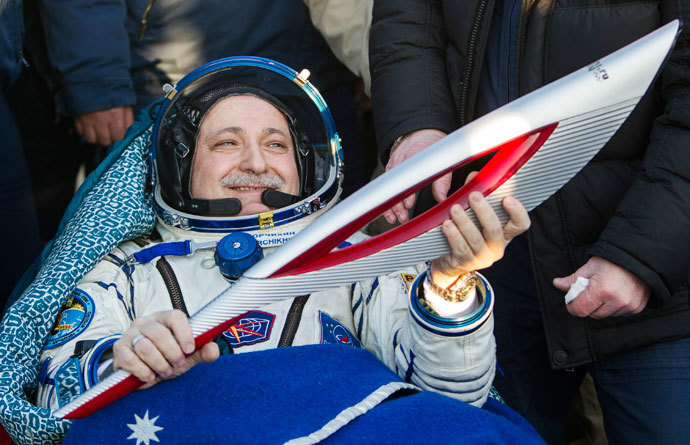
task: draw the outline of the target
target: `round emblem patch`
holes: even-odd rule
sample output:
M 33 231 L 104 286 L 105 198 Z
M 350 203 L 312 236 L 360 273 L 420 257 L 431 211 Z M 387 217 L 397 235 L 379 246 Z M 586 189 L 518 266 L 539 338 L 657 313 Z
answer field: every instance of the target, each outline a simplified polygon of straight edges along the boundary
M 51 349 L 64 344 L 73 339 L 86 330 L 93 318 L 95 305 L 93 299 L 85 292 L 80 289 L 75 289 L 71 296 L 66 301 L 51 331 L 43 349 Z

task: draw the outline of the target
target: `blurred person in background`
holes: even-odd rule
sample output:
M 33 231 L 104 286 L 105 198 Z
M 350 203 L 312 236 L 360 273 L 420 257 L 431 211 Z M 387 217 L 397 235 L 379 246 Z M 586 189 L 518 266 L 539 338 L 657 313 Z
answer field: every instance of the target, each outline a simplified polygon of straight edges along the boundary
M 2 137 L 0 144 L 0 226 L 4 233 L 13 235 L 6 236 L 3 245 L 5 249 L 0 264 L 0 314 L 4 311 L 5 303 L 18 279 L 38 254 L 40 250 L 37 225 L 31 193 L 31 187 L 24 157 L 21 138 L 10 109 L 5 100 L 5 93 L 20 74 L 22 67 L 24 29 L 22 15 L 22 3 L 18 0 L 1 0 L 0 5 L 0 133 Z

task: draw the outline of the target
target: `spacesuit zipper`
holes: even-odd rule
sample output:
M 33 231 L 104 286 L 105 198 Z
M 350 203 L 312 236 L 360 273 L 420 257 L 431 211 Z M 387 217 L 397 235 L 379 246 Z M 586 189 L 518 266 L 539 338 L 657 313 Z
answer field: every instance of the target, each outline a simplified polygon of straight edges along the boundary
M 156 268 L 159 272 L 168 291 L 173 308 L 180 310 L 186 314 L 189 318 L 189 315 L 182 294 L 181 289 L 172 268 L 165 258 L 161 257 L 156 264 Z
M 288 347 L 292 345 L 295 336 L 301 320 L 303 310 L 310 295 L 306 295 L 295 298 L 290 308 L 278 345 L 278 347 Z
M 460 106 L 460 122 L 462 126 L 466 123 L 467 113 L 466 107 L 470 88 L 469 84 L 474 62 L 477 36 L 479 31 L 479 27 L 486 9 L 488 0 L 483 0 L 479 5 L 471 33 L 467 61 L 467 67 L 463 81 L 462 88 L 462 92 Z

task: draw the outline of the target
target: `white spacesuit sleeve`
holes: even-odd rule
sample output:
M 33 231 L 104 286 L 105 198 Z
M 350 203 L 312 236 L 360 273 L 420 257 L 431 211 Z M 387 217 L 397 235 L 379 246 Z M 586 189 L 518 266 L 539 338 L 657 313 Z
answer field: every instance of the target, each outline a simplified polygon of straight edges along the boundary
M 444 318 L 426 309 L 422 284 L 426 273 L 424 265 L 405 273 L 392 274 L 355 286 L 353 296 L 353 311 L 359 336 L 365 346 L 371 350 L 402 378 L 427 390 L 432 390 L 477 406 L 483 406 L 492 384 L 495 371 L 495 343 L 493 335 L 493 295 L 490 287 L 484 278 L 478 275 L 480 282 L 476 308 L 468 313 L 458 315 L 453 318 Z
M 146 293 L 145 282 L 138 280 L 138 287 L 133 286 L 132 269 L 124 264 L 125 255 L 122 250 L 116 249 L 81 279 L 77 287 L 67 299 L 41 351 L 38 397 L 38 406 L 57 408 L 98 382 L 98 365 L 108 358 L 113 344 L 128 327 L 136 316 L 135 298 L 138 293 Z

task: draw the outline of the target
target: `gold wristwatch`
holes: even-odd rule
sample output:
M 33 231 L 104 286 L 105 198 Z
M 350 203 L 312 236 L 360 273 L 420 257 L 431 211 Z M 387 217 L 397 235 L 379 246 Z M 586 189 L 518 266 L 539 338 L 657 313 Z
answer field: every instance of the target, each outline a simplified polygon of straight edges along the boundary
M 466 300 L 478 282 L 475 272 L 469 272 L 461 275 L 450 285 L 444 288 L 436 284 L 432 279 L 430 265 L 427 271 L 428 286 L 430 290 L 443 299 L 450 302 L 461 302 Z

